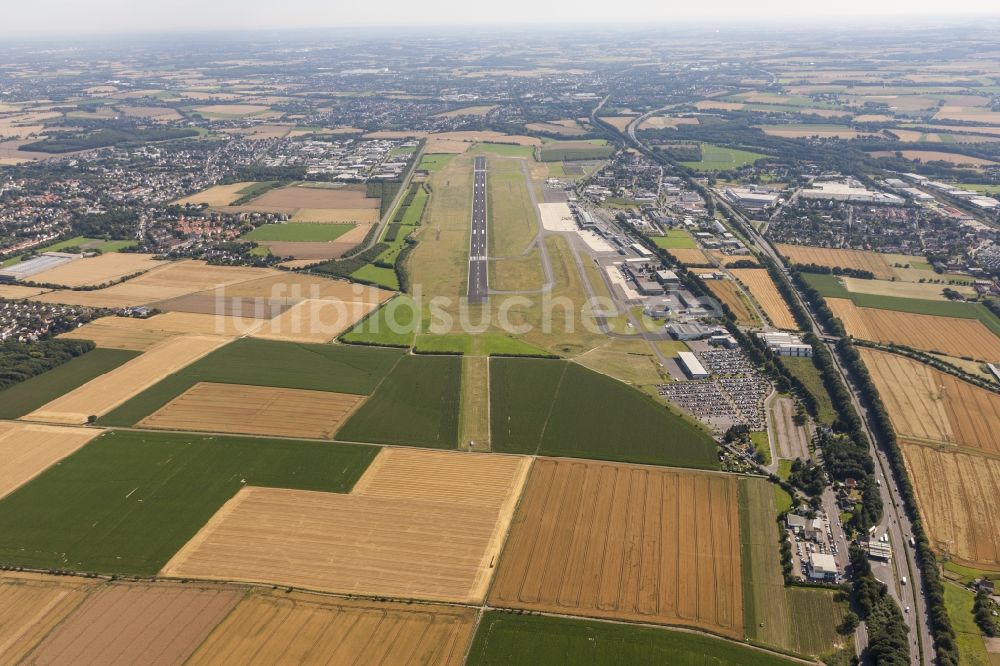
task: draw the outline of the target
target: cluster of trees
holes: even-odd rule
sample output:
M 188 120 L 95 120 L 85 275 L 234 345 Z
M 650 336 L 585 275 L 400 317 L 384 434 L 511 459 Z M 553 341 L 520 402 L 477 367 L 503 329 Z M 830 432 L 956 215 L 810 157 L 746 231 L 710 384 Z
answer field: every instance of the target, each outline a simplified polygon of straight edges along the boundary
M 995 637 L 1000 635 L 1000 630 L 993 615 L 996 605 L 992 600 L 988 592 L 984 588 L 977 591 L 975 598 L 973 611 L 976 622 L 983 634 L 988 637 Z
M 874 577 L 866 553 L 856 545 L 850 547 L 850 559 L 853 576 L 853 599 L 861 619 L 866 620 L 869 640 L 868 653 L 872 662 L 879 666 L 907 666 L 910 662 L 908 632 L 904 618 L 898 606 L 888 593 L 887 588 Z
M 827 274 L 840 275 L 862 279 L 872 280 L 876 278 L 874 272 L 859 269 L 849 268 L 821 266 L 813 263 L 807 264 L 797 264 L 795 268 L 802 272 L 818 274 Z
M 80 235 L 92 238 L 102 238 L 118 240 L 126 240 L 135 237 L 136 219 L 134 211 L 130 211 L 122 208 L 115 208 L 101 213 L 90 213 L 77 217 L 72 223 L 72 230 L 75 235 Z
M 807 464 L 800 459 L 796 459 L 792 463 L 789 479 L 790 483 L 812 497 L 817 497 L 821 495 L 827 484 L 826 476 L 821 466 Z
M 388 227 L 383 240 L 390 242 L 395 241 L 401 228 L 403 220 L 406 214 L 407 210 L 412 204 L 421 185 L 411 184 L 409 188 Z
M 19 150 L 52 153 L 63 153 L 100 148 L 124 144 L 136 144 L 185 138 L 197 136 L 198 132 L 192 129 L 163 127 L 163 128 L 131 129 L 99 128 L 94 131 L 76 132 L 63 132 L 55 133 L 43 139 L 21 146 Z
M 29 343 L 22 343 L 15 341 L 0 342 L 0 391 L 33 377 L 94 349 L 95 345 L 92 341 L 52 339 Z

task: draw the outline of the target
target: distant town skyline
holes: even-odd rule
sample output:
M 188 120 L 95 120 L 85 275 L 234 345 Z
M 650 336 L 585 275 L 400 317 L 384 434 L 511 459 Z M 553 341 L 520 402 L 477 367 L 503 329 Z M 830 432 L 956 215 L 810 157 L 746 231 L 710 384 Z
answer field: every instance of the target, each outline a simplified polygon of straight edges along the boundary
M 329 3 L 312 0 L 218 0 L 211 1 L 179 0 L 169 3 L 137 3 L 126 0 L 95 0 L 87 3 L 59 0 L 55 2 L 10 4 L 4 10 L 6 28 L 13 33 L 28 34 L 106 33 L 110 32 L 245 29 L 284 29 L 307 28 L 541 24 L 546 25 L 631 23 L 635 24 L 710 22 L 727 25 L 737 21 L 770 22 L 846 21 L 869 18 L 891 18 L 899 16 L 957 18 L 974 15 L 1000 16 L 1000 8 L 994 0 L 955 0 L 946 6 L 926 0 L 845 0 L 835 3 L 802 3 L 791 0 L 775 0 L 749 3 L 736 0 L 718 0 L 707 9 L 699 4 L 651 0 L 638 0 L 627 5 L 554 1 L 509 0 L 503 3 L 481 3 L 447 0 L 417 4 L 395 0 L 383 0 L 377 3 Z

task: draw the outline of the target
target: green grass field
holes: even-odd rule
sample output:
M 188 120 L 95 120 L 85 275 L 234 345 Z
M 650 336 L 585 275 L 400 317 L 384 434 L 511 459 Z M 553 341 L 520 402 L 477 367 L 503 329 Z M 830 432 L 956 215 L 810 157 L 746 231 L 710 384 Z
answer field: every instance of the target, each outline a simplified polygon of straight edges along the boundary
M 574 363 L 556 360 L 495 358 L 490 364 L 491 440 L 494 451 L 586 458 L 709 469 L 718 469 L 717 445 L 703 430 L 670 411 L 639 390 Z
M 417 322 L 417 314 L 413 300 L 408 295 L 400 295 L 385 304 L 350 330 L 341 336 L 340 340 L 345 343 L 408 348 L 412 345 Z
M 696 162 L 681 162 L 682 165 L 697 171 L 720 171 L 738 168 L 750 164 L 766 156 L 758 153 L 723 147 L 707 143 L 701 143 L 702 159 Z
M 963 318 L 979 320 L 996 335 L 1000 335 L 1000 320 L 980 303 L 939 300 L 916 299 L 850 292 L 832 275 L 803 273 L 805 280 L 825 297 L 851 299 L 856 306 L 870 308 L 935 316 Z
M 990 657 L 986 650 L 984 639 L 975 621 L 973 612 L 974 602 L 974 596 L 972 592 L 954 583 L 944 582 L 944 589 L 945 604 L 954 629 L 956 634 L 956 642 L 959 650 L 960 662 L 963 666 L 991 666 Z
M 398 291 L 400 287 L 398 276 L 393 268 L 389 268 L 378 266 L 374 264 L 367 264 L 350 274 L 354 280 L 379 286 L 392 291 Z
M 461 370 L 461 358 L 456 356 L 404 356 L 371 396 L 345 423 L 336 434 L 337 439 L 347 441 L 410 445 L 438 448 L 456 448 L 458 440 L 458 407 L 460 400 Z
M 423 334 L 417 336 L 415 350 L 424 353 L 437 353 L 473 355 L 482 356 L 531 356 L 548 357 L 549 353 L 511 336 L 498 333 L 486 333 L 478 335 L 464 334 L 444 334 L 443 335 Z
M 835 600 L 835 591 L 815 588 L 785 587 L 782 574 L 776 518 L 775 494 L 770 483 L 761 479 L 741 479 L 739 485 L 739 502 L 744 604 L 744 624 L 748 637 L 755 642 L 804 655 L 820 656 L 849 645 L 849 639 L 838 634 L 836 628 L 849 608 L 846 602 Z
M 788 369 L 790 373 L 801 381 L 805 386 L 807 391 L 815 397 L 817 404 L 817 420 L 822 424 L 831 425 L 838 417 L 829 394 L 824 385 L 819 371 L 815 366 L 811 358 L 805 357 L 792 357 L 782 356 L 779 361 Z
M 681 229 L 668 229 L 665 236 L 652 236 L 651 239 L 660 249 L 694 249 L 698 247 L 694 239 L 688 231 Z
M 0 563 L 37 568 L 145 575 L 153 575 L 244 485 L 252 485 L 334 492 L 348 492 L 378 452 L 378 447 L 233 437 L 206 437 L 178 434 L 111 431 L 96 439 L 0 501 Z
M 100 424 L 114 426 L 131 426 L 199 382 L 211 382 L 305 389 L 369 395 L 403 355 L 398 349 L 295 343 L 243 338 L 222 347 L 182 370 L 169 376 L 110 412 L 99 420 Z
M 558 162 L 578 160 L 608 159 L 615 151 L 614 146 L 594 144 L 588 147 L 580 146 L 578 142 L 570 142 L 570 146 L 563 142 L 550 142 L 542 145 L 539 151 L 540 162 Z
M 485 142 L 476 144 L 467 152 L 477 154 L 493 154 L 501 156 L 531 159 L 534 154 L 534 148 L 531 146 Z
M 0 392 L 0 418 L 7 419 L 19 418 L 70 391 L 140 355 L 140 352 L 114 349 L 93 349 L 58 366 Z
M 423 155 L 417 167 L 420 170 L 425 170 L 429 172 L 437 171 L 448 163 L 454 156 L 453 154 L 432 153 Z
M 667 664 L 681 666 L 766 666 L 795 663 L 776 655 L 757 651 L 734 642 L 713 638 L 705 635 L 643 626 L 544 616 L 521 615 L 488 610 L 483 616 L 469 652 L 467 663 L 471 666 L 533 666 L 540 663 L 549 666 L 584 664 L 595 666 L 626 664 Z
M 771 465 L 771 460 L 770 445 L 767 431 L 756 431 L 750 433 L 750 437 L 755 449 L 763 454 L 765 461 L 764 465 Z
M 327 242 L 335 240 L 355 227 L 354 224 L 297 223 L 290 222 L 276 224 L 265 224 L 242 236 L 242 240 L 265 241 L 298 242 Z

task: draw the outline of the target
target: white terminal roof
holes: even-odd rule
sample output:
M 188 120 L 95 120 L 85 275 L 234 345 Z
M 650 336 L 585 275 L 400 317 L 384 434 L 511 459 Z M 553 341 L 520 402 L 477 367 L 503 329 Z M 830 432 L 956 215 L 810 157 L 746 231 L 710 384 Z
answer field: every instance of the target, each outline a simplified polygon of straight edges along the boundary
M 691 376 L 706 376 L 709 374 L 702 364 L 694 354 L 690 352 L 678 352 L 678 361 L 685 367 Z

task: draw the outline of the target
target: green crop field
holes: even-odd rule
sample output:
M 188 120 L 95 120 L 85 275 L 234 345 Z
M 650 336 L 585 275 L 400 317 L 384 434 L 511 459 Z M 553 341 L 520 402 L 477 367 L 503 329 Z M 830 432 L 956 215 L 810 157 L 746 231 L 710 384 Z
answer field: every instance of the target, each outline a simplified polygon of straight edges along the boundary
M 779 361 L 788 369 L 790 373 L 801 381 L 809 393 L 813 395 L 817 403 L 817 419 L 821 424 L 831 425 L 838 417 L 829 394 L 826 389 L 819 371 L 814 364 L 812 358 L 806 357 L 792 357 L 782 356 Z
M 850 639 L 837 633 L 836 628 L 849 608 L 847 602 L 837 600 L 835 591 L 826 589 L 785 587 L 782 573 L 779 546 L 779 531 L 776 520 L 775 494 L 770 483 L 762 479 L 741 479 L 739 485 L 739 502 L 744 604 L 744 624 L 749 638 L 757 643 L 809 656 L 819 656 L 850 646 Z
M 413 344 L 414 334 L 417 324 L 416 309 L 413 299 L 406 295 L 400 295 L 383 305 L 375 312 L 357 324 L 349 331 L 341 336 L 340 340 L 345 343 L 408 348 Z
M 58 397 L 119 366 L 140 354 L 141 352 L 110 349 L 93 349 L 58 366 L 0 392 L 0 418 L 7 419 L 19 418 Z
M 431 172 L 439 170 L 449 162 L 454 156 L 453 154 L 432 153 L 423 155 L 416 169 L 430 171 Z
M 615 150 L 614 146 L 595 144 L 588 146 L 584 146 L 578 141 L 570 142 L 551 142 L 544 144 L 539 150 L 540 160 L 544 162 L 558 162 L 578 160 L 584 160 L 605 159 L 614 154 Z
M 819 292 L 823 297 L 846 298 L 851 298 L 852 293 L 845 288 L 836 275 L 830 274 L 822 274 L 801 272 L 801 274 L 805 281 Z
M 956 641 L 960 657 L 960 663 L 964 666 L 989 666 L 993 663 L 987 653 L 983 636 L 976 623 L 973 611 L 974 605 L 974 593 L 956 584 L 949 582 L 944 582 L 944 589 L 945 604 L 954 629 L 956 634 Z
M 710 469 L 718 469 L 717 445 L 705 432 L 635 388 L 574 363 L 555 360 L 494 358 L 490 365 L 491 439 L 494 451 L 575 457 Z
M 277 224 L 265 224 L 242 236 L 242 240 L 265 241 L 298 242 L 327 242 L 335 240 L 357 226 L 353 224 L 299 223 L 286 222 Z
M 338 440 L 421 446 L 437 448 L 456 448 L 458 440 L 458 406 L 460 401 L 461 369 L 461 358 L 456 356 L 409 356 L 403 357 L 370 398 L 360 406 L 335 435 Z
M 467 152 L 475 154 L 482 154 L 486 153 L 509 157 L 517 157 L 531 159 L 534 154 L 534 148 L 531 146 L 526 146 L 514 144 L 506 144 L 485 142 L 476 144 Z
M 730 148 L 722 147 L 707 143 L 701 143 L 702 159 L 696 162 L 681 162 L 682 165 L 697 171 L 718 171 L 734 169 L 750 164 L 766 156 L 762 154 Z
M 244 485 L 252 485 L 347 493 L 377 453 L 378 447 L 234 437 L 210 437 L 176 434 L 111 431 L 96 439 L 0 501 L 0 563 L 37 568 L 145 575 L 153 575 Z
M 309 344 L 243 338 L 222 347 L 182 370 L 166 378 L 126 402 L 100 419 L 100 424 L 114 426 L 131 426 L 199 382 L 209 382 L 295 388 L 367 395 L 371 393 L 402 356 L 401 351 L 387 348 Z
M 767 666 L 795 663 L 780 656 L 759 651 L 736 643 L 699 634 L 645 626 L 543 616 L 522 615 L 489 610 L 483 616 L 469 652 L 467 663 L 471 666 L 514 666 L 586 664 L 596 666 L 626 664 L 667 664 L 681 666 Z
M 424 334 L 417 336 L 415 350 L 424 353 L 434 353 L 459 354 L 485 356 L 528 356 L 549 357 L 549 353 L 512 336 L 498 333 L 487 333 L 476 335 L 456 333 L 442 335 Z
M 694 249 L 698 247 L 694 239 L 688 231 L 681 229 L 670 229 L 666 231 L 667 236 L 653 236 L 649 238 L 661 249 Z
M 400 286 L 396 272 L 393 268 L 388 268 L 371 264 L 367 264 L 350 274 L 352 279 L 366 283 L 373 284 L 392 291 L 398 291 Z

